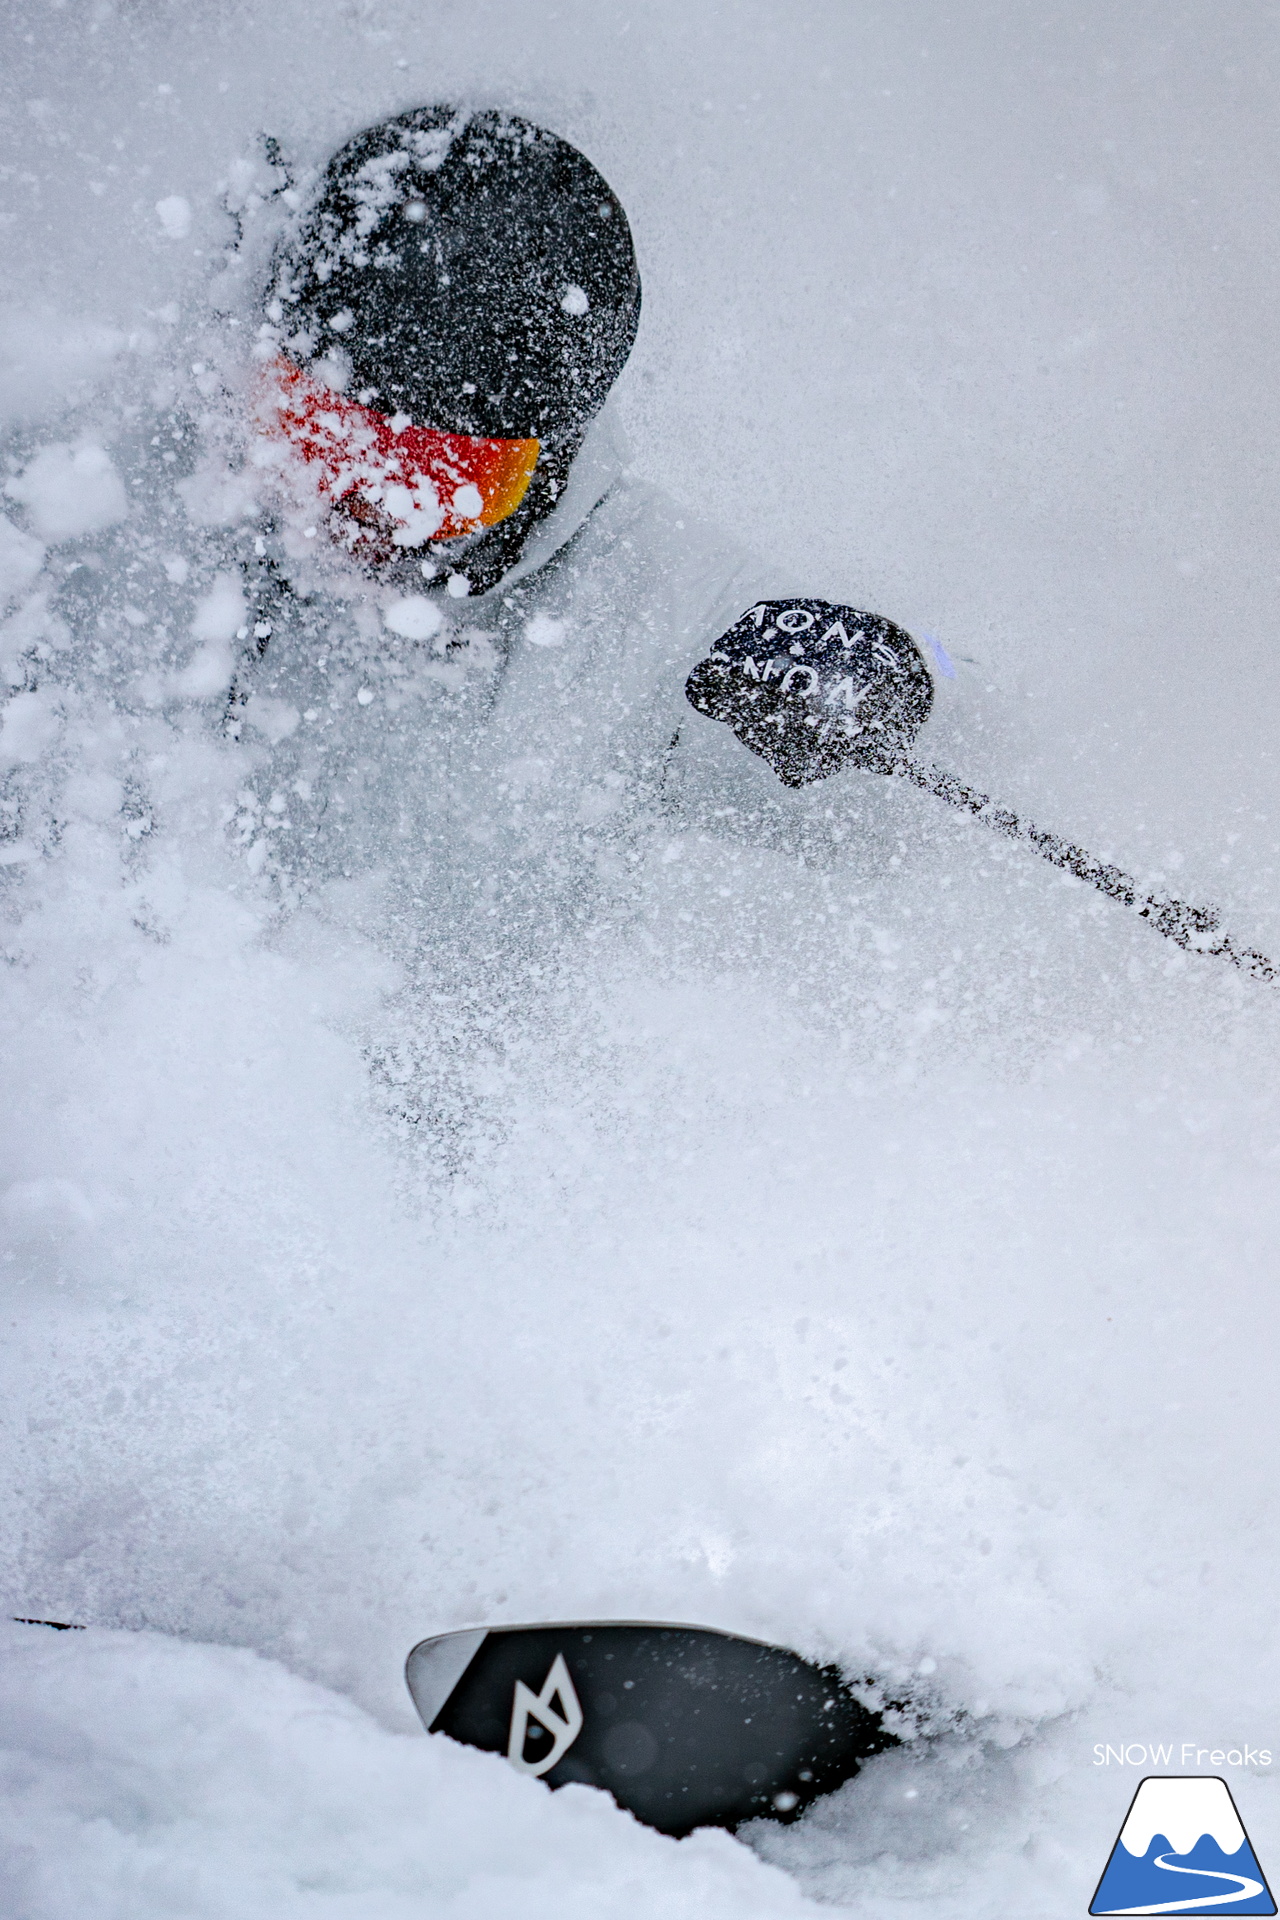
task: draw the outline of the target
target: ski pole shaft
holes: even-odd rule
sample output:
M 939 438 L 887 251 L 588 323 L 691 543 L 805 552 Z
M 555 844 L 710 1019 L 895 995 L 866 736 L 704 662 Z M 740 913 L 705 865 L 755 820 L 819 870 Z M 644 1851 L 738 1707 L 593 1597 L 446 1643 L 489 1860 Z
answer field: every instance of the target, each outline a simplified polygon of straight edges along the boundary
M 1229 936 L 1218 931 L 1219 915 L 1216 909 L 1198 907 L 1174 897 L 1144 892 L 1138 881 L 1117 867 L 1100 860 L 1083 849 L 1001 807 L 941 768 L 902 757 L 895 760 L 891 770 L 959 811 L 966 812 L 1002 836 L 1028 844 L 1046 860 L 1135 911 L 1164 936 L 1182 948 L 1223 958 L 1251 977 L 1268 983 L 1280 979 L 1280 968 L 1259 951 L 1238 947 Z

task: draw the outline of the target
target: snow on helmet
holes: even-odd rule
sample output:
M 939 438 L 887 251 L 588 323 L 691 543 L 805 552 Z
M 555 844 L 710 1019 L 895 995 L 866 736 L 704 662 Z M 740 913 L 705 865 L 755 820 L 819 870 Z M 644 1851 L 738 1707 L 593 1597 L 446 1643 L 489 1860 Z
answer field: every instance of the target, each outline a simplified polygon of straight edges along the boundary
M 434 106 L 414 110 L 357 135 L 333 156 L 308 209 L 277 257 L 268 311 L 291 363 L 348 401 L 391 421 L 397 434 L 410 430 L 449 437 L 456 460 L 465 441 L 485 442 L 491 463 L 500 442 L 539 448 L 527 484 L 459 534 L 449 520 L 431 551 L 482 591 L 511 565 L 532 528 L 554 506 L 587 426 L 602 405 L 635 340 L 642 296 L 631 236 L 623 208 L 592 164 L 565 140 L 514 115 Z M 376 558 L 394 559 L 389 534 Z

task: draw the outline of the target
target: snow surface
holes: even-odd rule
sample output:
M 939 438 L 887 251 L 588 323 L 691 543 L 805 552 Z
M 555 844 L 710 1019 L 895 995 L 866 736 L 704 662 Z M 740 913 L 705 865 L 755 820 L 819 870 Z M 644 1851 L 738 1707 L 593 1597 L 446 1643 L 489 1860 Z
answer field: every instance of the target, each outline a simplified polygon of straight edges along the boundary
M 366 876 L 291 914 L 239 849 L 266 839 L 256 780 L 297 721 L 277 702 L 233 749 L 215 731 L 241 616 L 224 542 L 253 493 L 213 459 L 224 367 L 256 320 L 248 283 L 220 279 L 231 200 L 251 192 L 260 130 L 309 164 L 368 119 L 443 95 L 509 104 L 580 142 L 628 206 L 646 279 L 643 331 L 618 393 L 641 472 L 835 596 L 934 634 L 957 664 L 956 697 L 929 750 L 1004 801 L 1192 900 L 1216 900 L 1236 937 L 1277 953 L 1275 9 L 993 5 L 402 5 L 366 0 L 195 7 L 25 6 L 6 66 L 3 593 L 3 927 L 4 1595 L 8 1614 L 88 1622 L 85 1633 L 4 1631 L 6 1910 L 30 1920 L 106 1915 L 789 1913 L 816 1899 L 907 1917 L 1083 1912 L 1135 1778 L 1093 1763 L 1096 1742 L 1280 1747 L 1273 1597 L 1277 998 L 1225 968 L 1179 954 L 1112 905 L 913 797 L 868 790 L 866 848 L 830 866 L 655 824 L 626 907 L 531 927 L 521 993 L 482 972 L 447 997 L 407 966 Z M 854 1678 L 910 1691 L 931 1734 L 883 1757 L 794 1828 L 666 1842 L 586 1792 L 558 1795 L 415 1728 L 400 1667 L 424 1633 L 480 1621 L 595 1616 L 701 1619 L 841 1660 Z M 1267 1769 L 1231 1781 L 1260 1859 L 1280 1848 L 1276 1792 Z M 430 1124 L 397 1121 L 412 1082 Z

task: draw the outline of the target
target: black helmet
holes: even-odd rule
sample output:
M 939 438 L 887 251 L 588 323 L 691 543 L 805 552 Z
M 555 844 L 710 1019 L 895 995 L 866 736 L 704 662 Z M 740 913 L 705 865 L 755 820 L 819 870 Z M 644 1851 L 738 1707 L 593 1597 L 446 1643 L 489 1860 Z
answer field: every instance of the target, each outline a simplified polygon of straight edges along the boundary
M 343 391 L 363 404 L 443 434 L 541 443 L 535 476 L 519 508 L 503 523 L 443 544 L 442 553 L 481 591 L 509 567 L 534 524 L 554 505 L 587 426 L 604 402 L 635 341 L 642 295 L 631 236 L 623 209 L 594 166 L 568 142 L 513 115 L 436 106 L 417 109 L 358 134 L 332 157 L 314 200 L 278 254 L 269 310 L 289 357 L 304 368 L 318 361 L 339 369 Z

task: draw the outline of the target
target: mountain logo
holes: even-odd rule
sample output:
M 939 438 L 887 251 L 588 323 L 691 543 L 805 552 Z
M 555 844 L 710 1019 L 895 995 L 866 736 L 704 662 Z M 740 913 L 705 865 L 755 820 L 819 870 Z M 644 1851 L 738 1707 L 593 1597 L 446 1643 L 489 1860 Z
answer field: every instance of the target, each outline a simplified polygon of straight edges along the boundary
M 507 1757 L 520 1771 L 539 1777 L 549 1772 L 576 1741 L 584 1725 L 583 1712 L 563 1655 L 558 1653 L 549 1670 L 539 1693 L 535 1695 L 523 1681 L 516 1680 L 513 1698 Z M 530 1719 L 553 1741 L 550 1750 L 540 1755 L 526 1756 Z
M 1225 1781 L 1218 1776 L 1148 1777 L 1140 1782 L 1089 1909 L 1090 1915 L 1206 1915 L 1221 1911 L 1235 1915 L 1274 1916 L 1278 1911 Z

